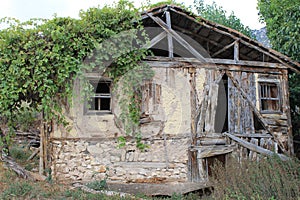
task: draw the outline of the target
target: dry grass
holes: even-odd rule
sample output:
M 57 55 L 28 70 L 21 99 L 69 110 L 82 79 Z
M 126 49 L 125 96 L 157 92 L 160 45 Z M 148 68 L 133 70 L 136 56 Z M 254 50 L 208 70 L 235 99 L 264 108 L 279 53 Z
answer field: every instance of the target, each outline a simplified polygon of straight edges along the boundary
M 230 159 L 227 166 L 225 168 L 218 163 L 214 168 L 214 182 L 215 190 L 214 188 L 213 198 L 218 199 L 294 199 L 300 199 L 300 164 L 298 160 L 281 161 L 278 157 L 269 157 L 260 160 L 260 162 L 252 161 L 243 161 L 242 164 L 238 163 L 236 159 Z

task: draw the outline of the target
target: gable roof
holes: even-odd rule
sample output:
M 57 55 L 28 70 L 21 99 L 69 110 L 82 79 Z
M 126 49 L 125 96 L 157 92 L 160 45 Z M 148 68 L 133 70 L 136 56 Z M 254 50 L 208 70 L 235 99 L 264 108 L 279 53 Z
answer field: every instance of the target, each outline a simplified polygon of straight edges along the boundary
M 273 63 L 279 63 L 296 72 L 300 72 L 300 63 L 294 61 L 290 58 L 270 48 L 265 47 L 260 43 L 252 39 L 237 31 L 219 24 L 212 22 L 185 10 L 180 7 L 173 5 L 162 5 L 142 13 L 142 19 L 145 27 L 159 27 L 158 23 L 153 20 L 157 17 L 166 22 L 166 18 L 165 14 L 167 10 L 170 13 L 171 27 L 174 31 L 183 33 L 199 43 L 202 47 L 206 47 L 208 50 L 210 58 L 221 59 L 227 58 L 234 59 L 234 43 L 239 42 L 239 56 L 240 60 L 249 61 L 255 61 Z

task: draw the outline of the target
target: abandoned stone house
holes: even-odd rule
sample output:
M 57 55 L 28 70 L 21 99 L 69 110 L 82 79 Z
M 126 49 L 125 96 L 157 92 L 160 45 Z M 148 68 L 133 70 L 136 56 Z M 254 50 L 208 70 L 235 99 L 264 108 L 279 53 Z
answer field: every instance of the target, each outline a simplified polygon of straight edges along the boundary
M 277 153 L 283 158 L 293 152 L 288 86 L 288 73 L 300 71 L 300 64 L 273 50 L 263 46 L 259 43 L 236 31 L 196 16 L 177 6 L 164 5 L 150 10 L 141 14 L 144 27 L 156 28 L 149 32 L 150 42 L 149 47 L 154 55 L 143 60 L 155 71 L 154 77 L 142 85 L 142 110 L 141 119 L 142 141 L 150 146 L 144 151 L 140 151 L 134 143 L 129 143 L 124 147 L 118 148 L 117 138 L 123 134 L 115 122 L 115 104 L 110 80 L 87 74 L 96 91 L 91 106 L 86 108 L 86 103 L 77 101 L 67 114 L 70 124 L 70 131 L 57 125 L 50 137 L 51 170 L 55 179 L 81 181 L 106 178 L 110 181 L 129 183 L 167 182 L 206 182 L 211 172 L 211 166 L 217 159 L 225 163 L 229 155 L 238 158 L 259 159 L 260 156 Z M 80 87 L 80 83 L 76 83 L 75 88 Z

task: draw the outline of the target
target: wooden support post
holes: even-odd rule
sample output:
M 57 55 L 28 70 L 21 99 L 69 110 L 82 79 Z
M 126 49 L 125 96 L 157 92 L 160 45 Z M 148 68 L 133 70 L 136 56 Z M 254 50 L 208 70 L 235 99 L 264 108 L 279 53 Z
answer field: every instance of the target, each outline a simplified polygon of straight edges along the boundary
M 172 35 L 168 33 L 167 35 L 168 41 L 168 45 L 169 57 L 172 58 L 174 57 L 173 52 L 173 42 Z M 167 26 L 170 30 L 171 28 L 171 19 L 170 12 L 168 11 L 166 11 L 166 20 Z
M 46 125 L 44 119 L 44 112 L 42 112 L 41 115 L 40 136 L 40 153 L 39 170 L 39 174 L 42 175 L 45 173 L 45 169 L 49 168 L 48 167 L 47 162 L 48 164 L 48 129 L 46 129 Z
M 44 142 L 45 138 L 44 121 L 44 115 L 42 111 L 40 119 L 40 145 L 39 149 L 40 147 L 40 151 L 39 168 L 39 174 L 42 175 L 44 174 L 45 165 L 44 164 Z
M 239 60 L 239 42 L 237 39 L 234 43 L 234 61 L 238 62 Z
M 294 148 L 293 139 L 292 128 L 291 113 L 289 99 L 289 93 L 288 76 L 288 72 L 287 70 L 283 70 L 283 90 L 284 92 L 283 97 L 285 97 L 285 100 L 283 100 L 287 103 L 285 103 L 287 116 L 288 130 L 288 149 L 289 155 L 294 155 Z

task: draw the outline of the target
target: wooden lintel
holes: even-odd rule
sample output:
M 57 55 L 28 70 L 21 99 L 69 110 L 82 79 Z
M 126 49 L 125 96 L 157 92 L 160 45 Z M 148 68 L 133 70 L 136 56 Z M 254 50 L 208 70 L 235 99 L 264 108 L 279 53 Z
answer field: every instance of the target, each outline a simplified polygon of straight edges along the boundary
M 248 142 L 233 135 L 229 133 L 225 133 L 223 134 L 227 136 L 236 142 L 240 145 L 252 151 L 263 154 L 264 155 L 272 156 L 276 154 L 277 155 L 283 160 L 287 160 L 290 158 L 282 154 L 276 153 L 267 149 L 263 148 L 259 146 Z
M 152 47 L 162 40 L 162 39 L 166 37 L 166 35 L 167 35 L 165 31 L 162 32 L 156 36 L 151 40 L 149 45 L 146 44 L 144 47 L 144 48 L 148 49 Z
M 234 61 L 237 62 L 239 61 L 239 42 L 237 39 L 234 43 Z
M 159 18 L 158 17 L 154 17 L 151 13 L 148 13 L 148 16 L 154 21 L 169 34 L 176 40 L 185 48 L 193 55 L 194 55 L 196 59 L 197 59 L 201 62 L 206 63 L 206 58 L 205 58 L 196 50 L 185 40 L 177 33 L 172 29 L 169 29 L 166 23 Z
M 212 55 L 211 56 L 211 57 L 215 57 L 215 56 L 220 54 L 221 53 L 225 51 L 231 47 L 236 43 L 234 42 L 224 47 L 218 51 L 216 52 Z
M 240 86 L 238 82 L 229 71 L 226 71 L 227 76 L 229 77 L 233 84 L 238 90 L 242 96 L 249 104 L 253 111 L 261 122 L 263 127 L 272 135 L 274 139 L 279 145 L 282 151 L 282 152 L 286 153 L 284 146 L 280 140 L 279 141 L 271 128 L 265 120 L 261 113 L 259 111 L 254 104 L 250 98 L 247 94 Z
M 169 32 L 167 35 L 168 41 L 168 45 L 169 57 L 172 58 L 174 57 L 173 52 L 173 41 L 172 36 Z M 170 30 L 172 28 L 171 23 L 171 19 L 170 12 L 168 11 L 166 11 L 166 20 L 167 26 Z

